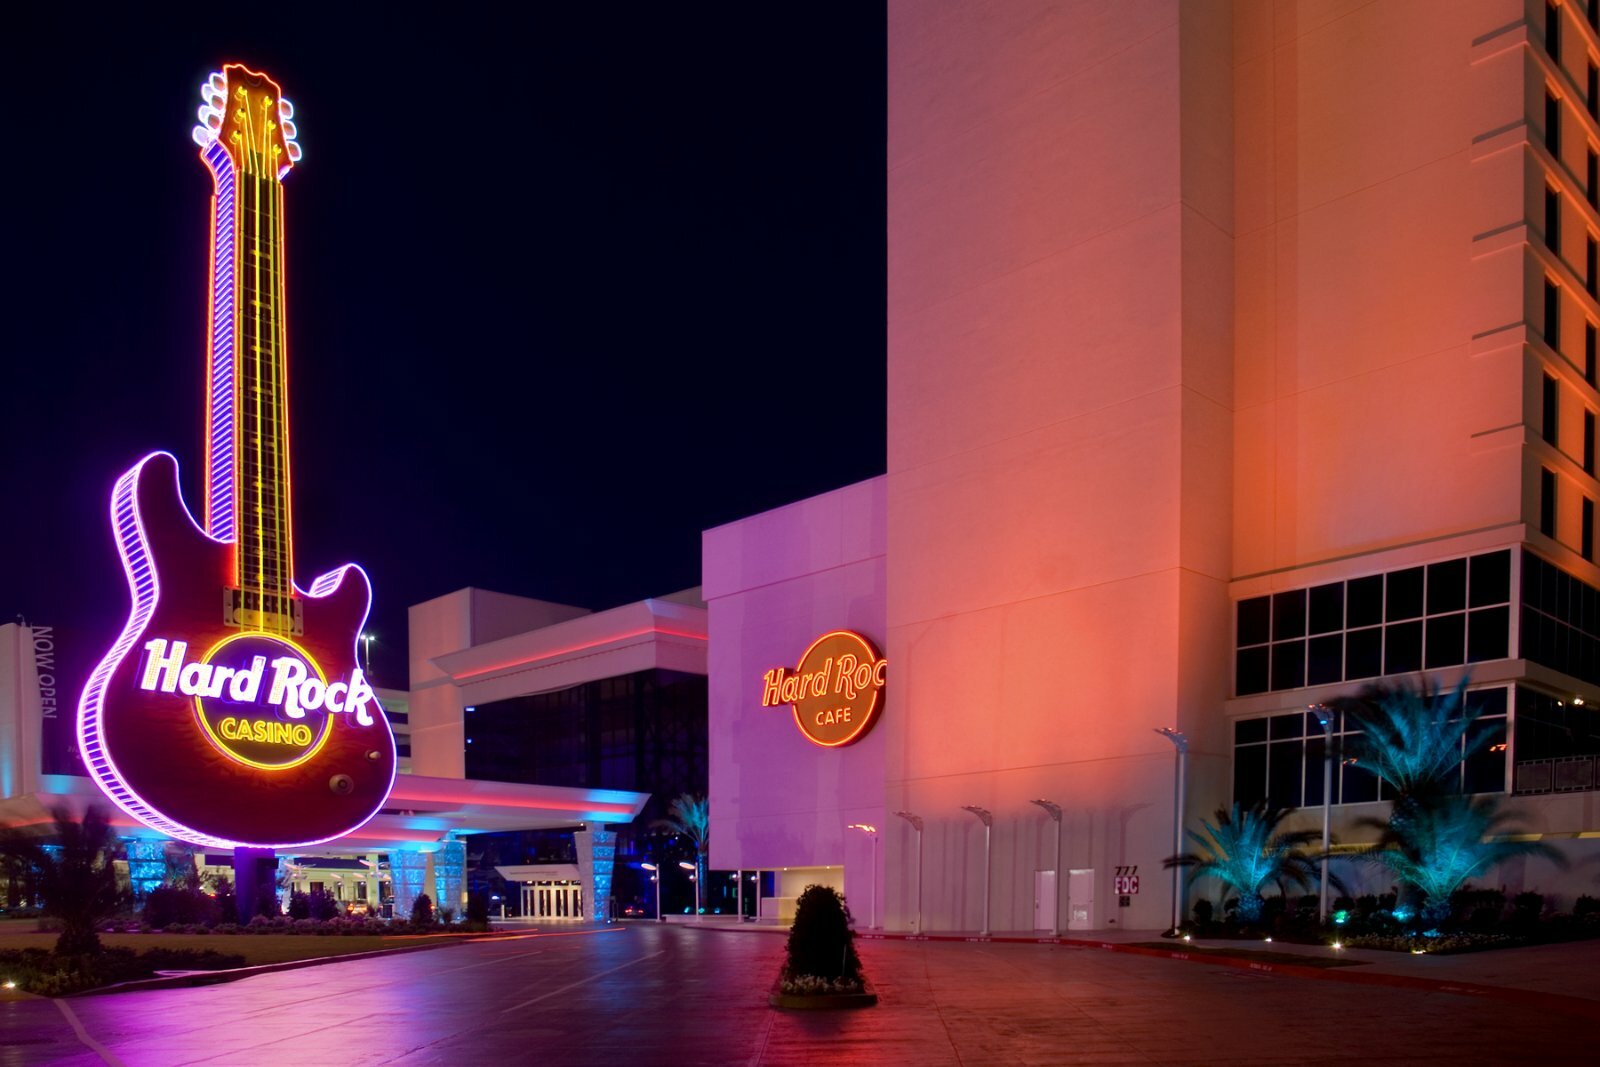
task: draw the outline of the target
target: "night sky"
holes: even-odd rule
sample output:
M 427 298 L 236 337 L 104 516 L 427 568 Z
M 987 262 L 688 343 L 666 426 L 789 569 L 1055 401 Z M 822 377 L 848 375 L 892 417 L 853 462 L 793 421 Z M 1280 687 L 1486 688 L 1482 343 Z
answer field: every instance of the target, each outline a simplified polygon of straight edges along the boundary
M 294 105 L 304 159 L 287 180 L 289 351 L 298 581 L 353 558 L 373 576 L 376 680 L 403 687 L 405 607 L 467 584 L 601 609 L 699 584 L 700 530 L 884 471 L 884 18 L 879 4 L 792 5 L 616 3 L 511 17 L 488 5 L 257 5 L 250 19 L 208 15 L 206 6 L 121 7 L 115 16 L 82 5 L 8 13 L 1 76 L 7 109 L 3 382 L 4 478 L 0 504 L 0 617 L 75 628 L 104 650 L 125 617 L 127 597 L 105 515 L 111 481 L 149 449 L 178 455 L 191 508 L 199 512 L 208 176 L 189 137 L 203 79 L 225 61 L 244 61 L 275 76 Z

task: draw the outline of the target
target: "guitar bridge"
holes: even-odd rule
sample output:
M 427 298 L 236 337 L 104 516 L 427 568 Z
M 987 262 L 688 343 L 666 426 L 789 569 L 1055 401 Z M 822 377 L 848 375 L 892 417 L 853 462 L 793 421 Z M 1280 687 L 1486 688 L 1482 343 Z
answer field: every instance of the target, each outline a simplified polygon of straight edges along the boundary
M 223 592 L 223 621 L 225 626 L 251 631 L 262 631 L 298 635 L 303 634 L 303 604 L 300 599 L 289 595 L 231 588 L 225 588 Z

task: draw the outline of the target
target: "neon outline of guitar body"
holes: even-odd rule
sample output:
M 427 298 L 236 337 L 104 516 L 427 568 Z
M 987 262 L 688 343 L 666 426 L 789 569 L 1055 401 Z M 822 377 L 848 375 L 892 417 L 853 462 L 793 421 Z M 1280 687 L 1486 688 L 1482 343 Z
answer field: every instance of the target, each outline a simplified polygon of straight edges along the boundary
M 196 524 L 177 490 L 177 462 L 171 454 L 157 450 L 144 457 L 116 481 L 111 503 L 112 526 L 132 601 L 128 619 L 115 643 L 90 676 L 79 705 L 79 745 L 85 764 L 117 806 L 141 822 L 178 839 L 221 848 L 244 846 L 278 849 L 318 844 L 344 836 L 368 822 L 387 797 L 395 777 L 394 741 L 386 719 L 378 715 L 369 739 L 337 726 L 329 749 L 345 735 L 342 749 L 333 749 L 343 761 L 339 773 L 368 772 L 370 784 L 383 783 L 365 812 L 331 821 L 341 824 L 294 840 L 246 840 L 194 827 L 165 812 L 135 789 L 105 743 L 105 695 L 115 679 L 124 692 L 135 690 L 136 656 L 129 657 L 158 615 L 162 599 L 160 556 L 180 555 L 182 566 L 194 566 L 193 552 L 208 550 L 220 558 L 231 550 L 231 543 L 210 537 Z M 348 563 L 317 578 L 307 590 L 295 589 L 307 599 L 306 612 L 333 598 L 344 601 L 344 616 L 356 615 L 348 656 L 350 667 L 357 663 L 357 640 L 370 606 L 370 583 L 360 566 Z M 259 801 L 264 772 L 240 765 L 231 782 L 189 784 L 215 807 L 232 801 Z M 321 754 L 300 777 L 315 806 L 326 808 L 340 800 L 325 787 L 328 759 Z M 177 708 L 170 716 L 195 736 L 187 699 L 156 693 L 153 700 L 165 696 Z M 156 485 L 151 464 L 170 468 L 170 492 Z M 185 776 L 189 768 L 165 765 L 147 772 L 160 776 Z M 164 553 L 152 544 L 152 536 L 172 547 L 191 541 L 186 551 Z M 372 762 L 364 753 L 375 748 L 390 758 Z M 346 576 L 359 576 L 359 599 Z M 346 669 L 337 652 L 332 653 L 335 671 Z M 160 526 L 153 536 L 145 512 Z M 219 753 L 217 767 L 227 766 Z M 359 614 L 348 610 L 359 602 Z M 215 599 L 204 606 L 215 609 Z

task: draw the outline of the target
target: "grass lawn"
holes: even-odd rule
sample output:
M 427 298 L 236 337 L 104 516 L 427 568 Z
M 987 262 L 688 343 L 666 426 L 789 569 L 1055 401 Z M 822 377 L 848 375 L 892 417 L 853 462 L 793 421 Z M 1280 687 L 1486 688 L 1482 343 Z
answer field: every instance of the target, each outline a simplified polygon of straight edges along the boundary
M 250 965 L 335 956 L 385 949 L 459 940 L 462 935 L 426 936 L 323 936 L 276 934 L 203 935 L 154 933 L 136 934 L 100 934 L 102 945 L 140 951 L 148 948 L 195 949 L 242 955 Z M 59 935 L 53 933 L 13 932 L 0 925 L 0 949 L 53 948 Z

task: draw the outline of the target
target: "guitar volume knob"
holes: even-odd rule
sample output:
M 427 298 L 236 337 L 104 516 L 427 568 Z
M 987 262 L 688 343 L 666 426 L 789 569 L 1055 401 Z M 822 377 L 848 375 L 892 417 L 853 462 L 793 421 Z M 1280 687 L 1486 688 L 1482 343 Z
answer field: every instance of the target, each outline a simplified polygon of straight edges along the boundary
M 353 778 L 346 774 L 336 774 L 329 778 L 328 785 L 330 791 L 337 795 L 347 795 L 354 791 L 355 785 Z

